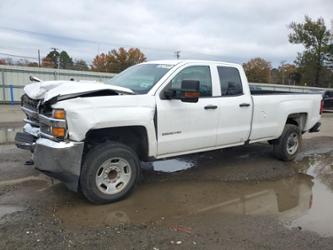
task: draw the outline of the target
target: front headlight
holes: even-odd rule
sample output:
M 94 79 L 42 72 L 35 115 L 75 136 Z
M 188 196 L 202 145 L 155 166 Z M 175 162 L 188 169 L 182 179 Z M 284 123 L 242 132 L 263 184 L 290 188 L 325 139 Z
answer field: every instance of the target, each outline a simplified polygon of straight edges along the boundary
M 66 133 L 66 132 L 65 128 L 52 127 L 51 129 L 52 131 L 52 135 L 57 138 L 62 139 L 65 137 Z
M 59 139 L 64 139 L 66 135 L 66 114 L 64 110 L 62 109 L 54 109 L 52 112 L 53 124 L 52 122 L 51 132 L 53 136 Z
M 65 119 L 65 111 L 62 109 L 54 109 L 52 113 L 52 117 L 56 119 Z

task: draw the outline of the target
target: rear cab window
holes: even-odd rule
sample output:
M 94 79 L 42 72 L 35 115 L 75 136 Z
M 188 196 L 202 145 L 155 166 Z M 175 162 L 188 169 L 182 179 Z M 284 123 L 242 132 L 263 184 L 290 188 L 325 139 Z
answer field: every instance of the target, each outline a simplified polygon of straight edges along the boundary
M 224 66 L 217 66 L 217 69 L 219 77 L 222 97 L 223 96 L 236 96 L 243 95 L 243 88 L 242 83 L 238 69 L 234 67 Z

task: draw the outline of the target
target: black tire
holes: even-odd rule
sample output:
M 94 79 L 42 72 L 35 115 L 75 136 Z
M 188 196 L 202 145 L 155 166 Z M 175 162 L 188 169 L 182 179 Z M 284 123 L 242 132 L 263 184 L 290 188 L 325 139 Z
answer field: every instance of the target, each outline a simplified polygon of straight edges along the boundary
M 282 134 L 278 139 L 273 141 L 273 152 L 276 158 L 285 161 L 290 161 L 294 160 L 301 147 L 302 140 L 301 135 L 299 128 L 295 125 L 290 124 L 286 124 Z M 288 141 L 292 136 L 297 142 L 297 147 L 292 150 L 289 148 L 293 146 L 294 145 L 290 145 L 289 141 Z M 296 144 L 295 142 L 291 142 L 293 143 Z
M 123 144 L 116 142 L 106 142 L 95 147 L 88 152 L 83 163 L 80 178 L 80 189 L 84 196 L 91 202 L 97 204 L 104 204 L 117 201 L 125 197 L 134 189 L 140 174 L 140 162 L 136 153 L 129 147 Z M 110 160 L 109 166 L 114 158 L 119 158 L 127 161 L 130 175 L 129 180 L 119 192 L 112 194 L 105 193 L 108 189 L 106 187 L 105 192 L 101 191 L 104 184 L 98 185 L 97 176 L 99 172 L 103 171 L 100 175 L 102 179 L 105 174 L 104 174 L 103 164 Z M 112 180 L 117 179 L 115 176 Z

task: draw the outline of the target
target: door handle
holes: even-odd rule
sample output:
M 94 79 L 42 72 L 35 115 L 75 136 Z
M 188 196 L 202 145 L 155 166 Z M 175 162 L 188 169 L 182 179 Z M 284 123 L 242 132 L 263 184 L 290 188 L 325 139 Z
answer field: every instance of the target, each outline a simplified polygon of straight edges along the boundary
M 215 105 L 208 105 L 204 107 L 205 110 L 216 109 L 219 107 Z
M 249 107 L 251 105 L 248 103 L 243 103 L 239 104 L 239 107 Z

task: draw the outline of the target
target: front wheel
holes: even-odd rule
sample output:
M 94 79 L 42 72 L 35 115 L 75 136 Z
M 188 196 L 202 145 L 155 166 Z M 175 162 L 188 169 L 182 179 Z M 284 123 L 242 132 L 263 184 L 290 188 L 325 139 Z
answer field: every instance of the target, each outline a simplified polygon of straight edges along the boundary
M 302 142 L 301 134 L 299 128 L 295 125 L 290 124 L 286 124 L 283 132 L 279 139 L 278 139 L 273 142 L 273 150 L 275 157 L 281 160 L 286 161 L 290 161 L 295 159 L 298 152 L 301 146 L 301 140 Z
M 123 144 L 115 142 L 108 142 L 97 146 L 88 152 L 83 164 L 80 179 L 80 187 L 83 194 L 89 201 L 97 204 L 101 204 L 113 202 L 123 198 L 133 190 L 139 176 L 140 166 L 139 160 L 135 152 L 129 147 Z

